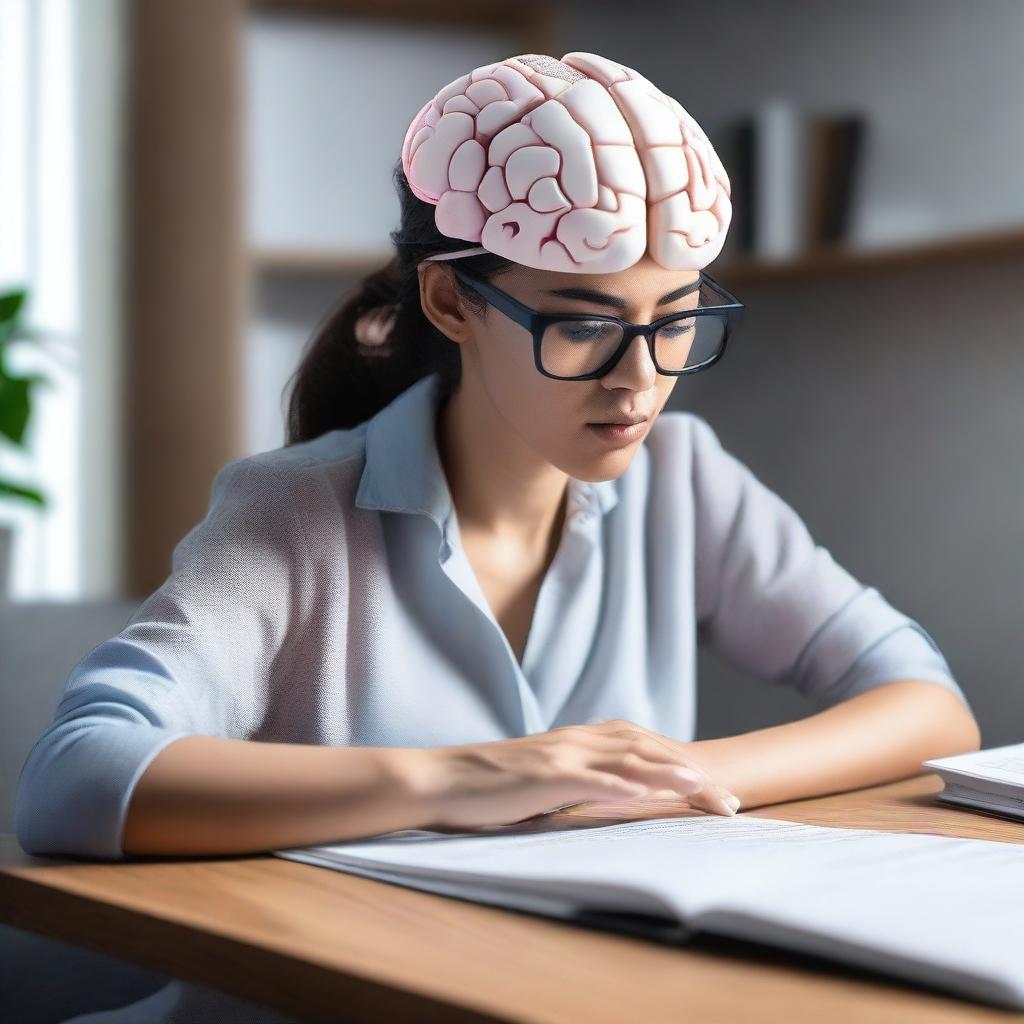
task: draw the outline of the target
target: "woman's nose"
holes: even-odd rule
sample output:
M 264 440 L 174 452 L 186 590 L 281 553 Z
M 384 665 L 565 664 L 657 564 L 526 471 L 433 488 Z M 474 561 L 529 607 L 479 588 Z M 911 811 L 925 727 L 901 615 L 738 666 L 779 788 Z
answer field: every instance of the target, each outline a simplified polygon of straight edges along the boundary
M 604 377 L 607 381 L 618 386 L 626 386 L 638 390 L 647 389 L 653 384 L 657 376 L 657 370 L 653 362 L 647 341 L 642 335 L 636 334 L 618 362 Z

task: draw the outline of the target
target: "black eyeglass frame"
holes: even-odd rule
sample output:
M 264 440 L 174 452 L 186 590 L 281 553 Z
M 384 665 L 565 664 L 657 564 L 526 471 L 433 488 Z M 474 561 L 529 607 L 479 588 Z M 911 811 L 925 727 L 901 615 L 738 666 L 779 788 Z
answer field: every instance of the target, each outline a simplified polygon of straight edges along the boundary
M 478 278 L 453 265 L 452 271 L 482 299 L 531 332 L 533 337 L 535 366 L 542 375 L 558 380 L 573 381 L 599 379 L 615 368 L 637 334 L 644 336 L 652 361 L 658 373 L 669 376 L 683 376 L 706 370 L 723 357 L 729 339 L 742 321 L 745 305 L 701 270 L 700 277 L 715 293 L 727 300 L 722 304 L 667 315 L 647 324 L 635 324 L 610 315 L 582 313 L 540 313 L 486 281 Z M 542 364 L 541 350 L 544 331 L 552 323 L 565 320 L 604 321 L 616 324 L 623 330 L 623 337 L 618 347 L 603 365 L 591 373 L 567 377 L 549 373 Z M 654 333 L 665 324 L 702 315 L 724 317 L 726 322 L 721 347 L 715 355 L 699 364 L 680 370 L 665 370 L 659 366 L 655 354 Z

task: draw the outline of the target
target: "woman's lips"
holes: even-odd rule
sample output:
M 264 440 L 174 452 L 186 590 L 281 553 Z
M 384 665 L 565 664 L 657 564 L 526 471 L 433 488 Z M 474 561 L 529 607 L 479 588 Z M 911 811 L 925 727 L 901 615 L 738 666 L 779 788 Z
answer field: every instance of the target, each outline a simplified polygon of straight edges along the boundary
M 649 421 L 645 419 L 634 424 L 602 424 L 588 423 L 587 427 L 597 437 L 606 443 L 618 446 L 629 444 L 643 437 Z

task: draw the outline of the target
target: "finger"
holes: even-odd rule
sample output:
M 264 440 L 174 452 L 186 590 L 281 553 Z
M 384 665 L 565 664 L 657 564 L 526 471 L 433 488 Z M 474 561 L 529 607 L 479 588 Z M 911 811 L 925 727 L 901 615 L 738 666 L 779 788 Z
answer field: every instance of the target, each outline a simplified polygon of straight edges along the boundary
M 581 727 L 601 735 L 617 735 L 628 736 L 639 734 L 661 744 L 668 750 L 678 753 L 682 745 L 680 742 L 634 722 L 619 720 L 611 720 L 606 722 Z
M 639 725 L 628 723 L 629 728 L 619 728 L 617 722 L 610 722 L 597 729 L 597 735 L 606 738 L 613 736 L 633 741 L 639 738 L 656 745 L 679 763 L 686 763 L 688 767 L 695 767 L 688 758 L 685 744 Z
M 679 746 L 675 742 L 634 723 L 614 720 L 587 727 L 595 736 L 600 736 L 606 745 L 613 745 L 617 750 L 634 752 L 648 761 L 676 766 L 682 776 L 692 783 L 690 791 L 681 788 L 675 779 L 668 784 L 676 792 L 683 792 L 691 806 L 707 812 L 731 816 L 736 812 L 726 801 L 730 797 L 737 800 L 728 790 L 715 784 L 704 770 L 680 753 Z
M 577 795 L 574 801 L 632 798 L 643 795 L 648 791 L 647 785 L 641 781 L 625 778 L 616 773 L 591 768 L 581 770 L 573 781 L 573 789 Z
M 622 754 L 633 752 L 651 762 L 668 765 L 677 768 L 681 777 L 691 779 L 697 787 L 706 785 L 711 781 L 702 770 L 689 763 L 677 753 L 661 744 L 633 734 L 628 737 L 607 737 L 603 748 L 610 748 Z
M 652 761 L 633 751 L 628 751 L 619 756 L 605 759 L 598 758 L 591 763 L 591 767 L 603 771 L 617 774 L 628 780 L 641 782 L 651 789 L 670 789 L 681 795 L 686 796 L 698 791 L 705 785 L 688 770 L 670 762 Z
M 615 737 L 632 749 L 639 748 L 643 756 L 649 760 L 676 764 L 698 781 L 698 787 L 687 799 L 692 806 L 709 812 L 731 816 L 739 809 L 739 799 L 726 788 L 714 783 L 706 771 L 679 753 L 678 749 L 670 745 L 673 741 L 665 742 L 665 738 L 638 726 L 634 729 L 607 730 L 605 734 L 608 738 Z
M 731 792 L 718 785 L 711 783 L 687 798 L 690 805 L 708 812 L 728 816 L 733 816 L 735 812 L 732 806 L 726 802 L 727 798 L 733 796 Z
M 647 793 L 647 788 L 644 784 L 625 779 L 618 775 L 589 769 L 582 769 L 562 778 L 545 788 L 547 796 L 544 806 L 509 824 L 514 824 L 542 817 L 578 804 L 596 802 L 624 803 Z
M 637 732 L 601 733 L 600 742 L 600 748 L 621 751 L 632 749 L 652 759 L 684 766 L 685 758 L 680 751 L 675 750 L 669 745 Z
M 717 786 L 718 793 L 730 806 L 735 814 L 738 812 L 741 806 L 741 802 L 739 797 L 723 786 Z

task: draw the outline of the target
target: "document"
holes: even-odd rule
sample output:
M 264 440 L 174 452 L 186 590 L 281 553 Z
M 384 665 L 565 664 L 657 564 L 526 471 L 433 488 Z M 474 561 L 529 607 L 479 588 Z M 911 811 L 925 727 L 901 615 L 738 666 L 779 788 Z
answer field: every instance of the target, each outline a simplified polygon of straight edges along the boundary
M 743 814 L 731 818 L 711 814 L 614 823 L 606 826 L 499 835 L 406 830 L 338 844 L 274 851 L 277 856 L 426 891 L 593 925 L 632 930 L 668 941 L 684 942 L 696 932 L 716 933 L 827 957 L 1013 1008 L 1024 1008 L 1024 844 L 861 829 L 814 826 Z
M 948 802 L 977 808 L 1024 820 L 1024 743 L 985 749 L 923 762 L 923 766 L 939 774 L 946 787 L 936 795 Z

